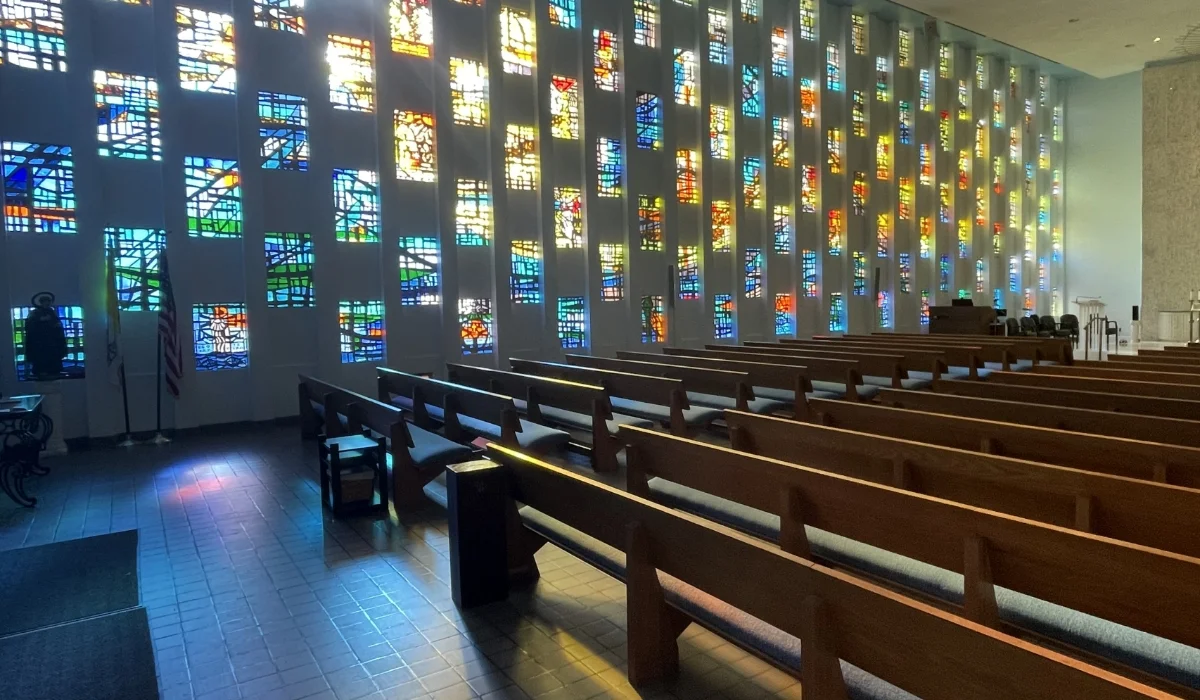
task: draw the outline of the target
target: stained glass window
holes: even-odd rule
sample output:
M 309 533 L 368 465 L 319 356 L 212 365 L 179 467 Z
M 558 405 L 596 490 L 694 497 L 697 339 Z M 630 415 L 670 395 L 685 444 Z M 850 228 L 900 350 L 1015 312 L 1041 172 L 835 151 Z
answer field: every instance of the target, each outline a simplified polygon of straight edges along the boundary
M 774 205 L 772 213 L 774 250 L 775 254 L 790 254 L 792 245 L 791 238 L 791 212 L 790 207 L 783 205 Z
M 921 111 L 930 112 L 933 110 L 932 88 L 932 73 L 927 69 L 921 69 L 919 73 L 919 106 Z
M 700 294 L 699 261 L 698 248 L 694 246 L 678 246 L 678 280 L 679 287 L 678 294 L 679 300 L 699 300 Z
M 746 248 L 745 253 L 745 297 L 750 298 L 760 298 L 762 294 L 763 255 L 760 248 Z
M 1015 293 L 1019 291 L 1020 267 L 1019 258 L 1016 256 L 1010 256 L 1008 264 L 1009 291 Z
M 729 201 L 713 200 L 710 205 L 711 217 L 711 225 L 712 247 L 713 252 L 728 252 L 732 250 L 732 214 Z
M 815 126 L 816 110 L 816 91 L 814 79 L 809 78 L 801 78 L 800 83 L 800 100 L 801 126 L 805 128 L 811 128 Z
M 1062 258 L 1063 239 L 1062 234 L 1062 230 L 1058 227 L 1052 227 L 1051 232 L 1052 255 L 1051 258 L 1053 262 L 1061 262 Z
M 890 67 L 888 61 L 885 57 L 876 57 L 876 96 L 878 102 L 890 102 Z
M 900 293 L 905 294 L 911 293 L 912 274 L 911 257 L 909 253 L 903 252 L 898 254 L 899 262 L 899 289 Z
M 842 147 L 843 139 L 841 129 L 837 128 L 829 128 L 828 133 L 827 146 L 828 168 L 830 174 L 842 174 Z
M 60 72 L 66 72 L 63 12 L 61 0 L 0 0 L 0 46 L 3 50 L 0 54 L 0 64 L 7 63 L 23 68 Z
M 662 295 L 650 295 L 641 297 L 641 337 L 642 343 L 664 343 L 667 339 L 666 315 L 664 309 L 664 299 Z
M 773 27 L 771 37 L 771 63 L 772 75 L 776 77 L 787 77 L 789 74 L 789 44 L 787 30 L 782 27 Z
M 734 338 L 733 304 L 732 294 L 715 294 L 714 299 L 714 330 L 716 339 Z
M 762 99 L 760 75 L 760 70 L 758 66 L 748 65 L 742 65 L 742 74 L 741 90 L 742 98 L 742 114 L 746 117 L 756 118 L 762 116 Z
M 901 28 L 898 35 L 898 47 L 897 51 L 898 59 L 899 68 L 911 68 L 911 63 L 912 43 L 913 33 L 911 29 Z
M 987 79 L 986 60 L 983 55 L 977 55 L 976 60 L 975 73 L 976 85 L 978 89 L 982 90 L 986 88 Z
M 140 160 L 150 159 L 156 161 L 162 160 L 158 89 L 156 80 L 147 77 L 97 70 L 94 74 L 95 102 L 97 113 L 97 135 L 100 156 Z
M 853 213 L 857 216 L 861 216 L 864 214 L 866 205 L 868 200 L 868 187 L 865 174 L 861 172 L 856 172 L 853 174 L 852 195 L 852 201 Z
M 952 124 L 949 112 L 945 110 L 941 110 L 939 120 L 939 142 L 940 148 L 944 151 L 949 151 L 951 148 L 952 132 Z
M 265 249 L 267 300 L 268 307 L 282 307 L 298 308 L 314 306 L 313 285 L 313 269 L 314 261 L 312 237 L 310 233 L 283 232 L 285 233 L 264 233 Z
M 565 349 L 576 348 L 582 348 L 586 346 L 586 324 L 585 299 L 581 296 L 572 296 L 568 297 L 557 297 L 557 329 L 561 347 Z
M 816 252 L 812 250 L 801 250 L 801 257 L 802 276 L 803 290 L 803 296 L 810 298 L 814 298 L 819 296 L 819 284 Z
M 534 24 L 528 13 L 504 5 L 500 11 L 500 43 L 503 72 L 521 75 L 531 75 L 536 62 L 536 41 Z
M 431 0 L 389 0 L 389 24 L 392 52 L 424 58 L 430 57 L 433 43 L 433 22 L 431 6 Z
M 551 79 L 550 108 L 552 137 L 563 139 L 579 139 L 579 94 L 578 81 L 574 78 L 554 75 Z
M 979 186 L 976 190 L 975 201 L 976 204 L 975 208 L 976 212 L 975 224 L 982 227 L 986 225 L 987 221 L 987 201 L 986 188 Z
M 641 242 L 641 250 L 646 251 L 659 252 L 663 250 L 662 216 L 663 202 L 661 197 L 643 194 L 638 196 L 638 207 L 639 231 Z
M 887 258 L 890 254 L 891 224 L 890 214 L 883 212 L 877 215 L 877 257 L 882 258 Z
M 634 0 L 634 40 L 635 44 L 652 48 L 657 46 L 658 41 L 657 37 L 659 21 L 657 0 Z
M 401 180 L 424 182 L 435 182 L 437 178 L 437 165 L 435 139 L 434 114 L 403 110 L 395 110 L 394 115 L 394 129 L 396 168 L 396 177 Z
M 301 96 L 269 92 L 258 92 L 259 133 L 261 140 L 262 168 L 304 172 L 308 170 L 309 153 L 307 100 Z
M 622 192 L 621 178 L 623 173 L 621 141 L 605 137 L 599 137 L 597 142 L 598 196 L 602 197 L 619 198 Z
M 506 187 L 510 190 L 535 190 L 539 169 L 536 148 L 536 133 L 533 126 L 506 124 L 505 156 Z
M 254 0 L 254 11 L 255 25 L 260 28 L 300 34 L 304 34 L 306 22 L 303 13 L 305 0 Z
M 845 332 L 846 328 L 845 319 L 845 303 L 842 293 L 838 292 L 830 293 L 829 322 L 828 326 L 830 332 Z
M 929 326 L 930 309 L 929 296 L 929 289 L 922 289 L 920 295 L 920 303 L 919 320 L 921 326 Z
M 842 90 L 840 62 L 840 53 L 836 44 L 828 43 L 826 49 L 826 67 L 827 89 L 837 92 Z
M 696 151 L 680 149 L 676 153 L 676 175 L 677 199 L 679 203 L 688 204 L 695 204 L 699 202 L 698 173 L 698 155 Z
M 440 244 L 437 236 L 400 236 L 399 241 L 399 257 L 398 264 L 401 288 L 401 306 L 419 306 L 436 305 L 440 303 Z
M 494 350 L 493 318 L 491 304 L 491 300 L 487 298 L 478 299 L 460 298 L 458 304 L 458 318 L 460 330 L 462 354 L 467 355 L 491 354 Z
M 957 229 L 958 257 L 965 260 L 969 255 L 970 240 L 971 234 L 970 221 L 965 219 L 959 219 Z
M 856 55 L 865 55 L 867 48 L 866 21 L 865 16 L 861 14 L 851 13 L 851 41 L 853 50 Z
M 953 221 L 953 209 L 951 187 L 950 183 L 939 183 L 939 219 L 940 223 L 948 224 Z
M 994 254 L 1002 254 L 1003 250 L 1003 239 L 1004 235 L 1003 230 L 1003 225 L 999 222 L 993 223 L 992 240 L 992 249 Z
M 1062 133 L 1063 115 L 1063 108 L 1057 105 L 1052 112 L 1052 128 L 1053 140 L 1060 143 L 1063 139 Z
M 674 48 L 673 69 L 674 97 L 677 104 L 694 107 L 697 103 L 696 78 L 696 65 L 695 54 L 692 50 Z
M 181 89 L 232 95 L 236 90 L 235 52 L 233 19 L 231 15 L 184 7 L 176 7 L 176 23 L 178 38 L 179 74 Z
M 1018 192 L 1013 191 L 1009 193 L 1008 224 L 1010 228 L 1016 229 L 1020 227 L 1020 201 Z
M 5 141 L 0 144 L 3 160 L 5 215 L 5 228 L 9 234 L 26 233 L 77 234 L 75 217 L 74 166 L 71 147 L 15 141 Z
M 740 0 L 742 17 L 743 21 L 747 23 L 757 23 L 760 11 L 759 4 L 759 0 Z
M 636 126 L 636 146 L 641 149 L 658 150 L 662 149 L 663 127 L 663 107 L 661 99 L 658 95 L 639 91 L 636 96 L 635 112 Z
M 540 242 L 533 240 L 511 242 L 510 300 L 516 304 L 540 304 L 542 300 L 541 284 L 542 270 L 542 256 Z
M 165 247 L 166 235 L 164 230 L 139 228 L 110 228 L 105 229 L 106 260 L 115 265 L 115 274 L 118 308 L 124 311 L 158 311 L 160 304 L 159 255 Z
M 801 168 L 801 181 L 800 202 L 801 212 L 806 213 L 815 213 L 819 207 L 819 195 L 817 167 L 812 165 L 803 165 Z
M 976 260 L 975 265 L 975 273 L 976 287 L 975 291 L 982 294 L 985 290 L 985 265 L 984 260 L 981 258 Z
M 884 135 L 877 136 L 876 153 L 877 179 L 882 180 L 890 180 L 891 176 L 891 141 L 890 136 Z
M 891 292 L 884 290 L 880 290 L 877 296 L 877 305 L 879 326 L 883 328 L 890 328 L 892 325 L 892 301 Z
M 1021 147 L 1018 127 L 1010 127 L 1010 136 L 1009 140 L 1010 146 L 1010 161 L 1014 164 L 1019 164 L 1021 157 Z
M 374 80 L 372 48 L 372 41 L 336 35 L 329 35 L 326 56 L 329 68 L 330 101 L 334 109 L 371 113 L 374 109 Z
M 812 41 L 816 39 L 816 0 L 800 0 L 799 7 L 799 37 L 801 40 Z
M 932 218 L 928 217 L 919 217 L 919 254 L 922 259 L 929 259 L 931 255 L 933 228 Z
M 594 45 L 594 73 L 596 88 L 603 91 L 616 92 L 620 90 L 619 55 L 619 50 L 617 38 L 612 32 L 597 28 L 593 31 Z
M 919 149 L 919 172 L 920 184 L 927 186 L 931 186 L 933 182 L 932 171 L 932 149 L 930 144 L 922 143 Z
M 240 178 L 237 162 L 233 160 L 187 156 L 184 160 L 185 185 L 187 199 L 188 235 L 192 237 L 239 238 L 242 233 L 242 216 Z
M 583 224 L 581 191 L 577 188 L 569 187 L 555 187 L 553 192 L 555 205 L 554 219 L 556 248 L 583 248 Z
M 334 227 L 337 240 L 343 242 L 379 242 L 380 231 L 378 176 L 374 171 L 350 169 L 333 169 L 334 210 Z
M 966 191 L 969 187 L 971 167 L 971 151 L 964 149 L 958 153 L 958 189 Z
M 245 304 L 194 304 L 192 309 L 194 353 L 197 371 L 212 371 L 242 369 L 249 366 L 247 318 Z
M 552 25 L 568 29 L 574 29 L 578 27 L 578 19 L 577 0 L 549 0 L 549 5 L 550 21 Z
M 795 331 L 794 326 L 794 307 L 791 294 L 783 293 L 775 295 L 775 334 L 778 336 L 786 336 L 793 335 Z
M 620 244 L 610 244 L 600 243 L 599 248 L 599 258 L 602 284 L 601 297 L 603 301 L 619 301 L 624 299 L 624 247 Z
M 909 220 L 912 218 L 913 198 L 913 187 L 911 178 L 900 177 L 898 187 L 898 198 L 899 202 L 898 211 L 898 216 L 899 220 Z
M 728 63 L 728 20 L 725 12 L 710 6 L 708 12 L 708 33 L 709 59 L 710 63 L 723 64 Z
M 853 267 L 853 295 L 858 296 L 866 296 L 866 280 L 867 274 L 866 257 L 864 253 L 855 251 L 852 255 Z
M 730 118 L 729 111 L 726 107 L 710 103 L 710 135 L 710 155 L 716 159 L 729 159 L 731 150 L 730 135 Z
M 899 142 L 902 145 L 911 145 L 913 129 L 913 117 L 911 107 L 911 103 L 906 101 L 898 101 L 898 120 Z
M 1001 309 L 1005 308 L 1004 301 L 1004 293 L 1002 289 L 998 288 L 993 288 L 993 307 L 997 309 Z
M 465 59 L 450 57 L 449 62 L 449 74 L 452 112 L 455 124 L 481 127 L 486 125 L 488 116 L 488 73 L 481 63 Z
M 791 163 L 790 134 L 790 120 L 786 117 L 772 116 L 772 156 L 773 164 L 778 167 L 790 167 Z
M 944 254 L 939 257 L 939 291 L 944 292 L 949 291 L 950 281 L 950 256 Z
M 967 81 L 961 80 L 958 83 L 957 97 L 958 105 L 958 119 L 961 121 L 971 121 L 970 93 Z
M 860 91 L 852 91 L 852 132 L 855 137 L 866 137 L 867 133 L 865 102 L 864 94 Z
M 385 356 L 384 347 L 384 309 L 382 301 L 339 301 L 339 323 L 341 360 L 342 364 L 368 362 L 382 362 Z
M 993 102 L 992 125 L 996 128 L 1003 128 L 1005 123 L 1004 110 L 1004 105 L 1002 97 L 1002 91 L 996 88 L 993 92 Z
M 79 306 L 55 306 L 54 309 L 62 323 L 65 343 L 65 355 L 62 361 L 62 378 L 71 379 L 85 379 L 85 341 L 83 308 Z M 32 372 L 32 363 L 28 360 L 27 349 L 28 340 L 25 325 L 31 309 L 27 306 L 11 308 L 16 375 L 17 381 L 31 381 L 35 379 Z
M 844 222 L 841 210 L 834 210 L 828 211 L 827 242 L 827 253 L 831 256 L 840 256 L 843 250 L 845 229 L 844 228 Z
M 1004 194 L 1004 189 L 1005 166 L 1003 157 L 996 155 L 993 159 L 993 191 L 997 194 Z
M 943 43 L 939 47 L 939 62 L 938 64 L 939 78 L 944 79 L 951 79 L 951 74 L 950 60 L 951 58 L 951 45 Z
M 744 206 L 749 209 L 763 209 L 762 163 L 760 158 L 746 156 L 743 160 L 742 176 L 743 184 Z
M 977 122 L 975 131 L 974 154 L 976 158 L 985 159 L 986 135 L 987 132 L 986 121 L 981 119 Z
M 462 246 L 485 246 L 490 245 L 492 238 L 491 200 L 487 181 L 460 178 L 456 182 L 456 206 L 455 210 L 456 244 Z

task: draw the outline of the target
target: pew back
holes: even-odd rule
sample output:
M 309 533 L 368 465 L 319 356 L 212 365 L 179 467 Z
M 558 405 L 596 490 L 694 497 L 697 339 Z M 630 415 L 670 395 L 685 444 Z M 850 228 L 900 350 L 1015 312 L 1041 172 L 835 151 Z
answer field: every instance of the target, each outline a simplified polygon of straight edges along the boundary
M 985 362 L 1001 363 L 1007 370 L 1017 358 L 1008 346 L 985 344 L 918 342 L 913 342 L 907 339 L 893 339 L 871 336 L 839 336 L 817 335 L 806 341 L 795 341 L 801 343 L 817 343 L 835 346 L 843 345 L 864 349 L 877 348 L 883 352 L 897 352 L 908 350 L 943 353 L 945 359 L 950 366 L 970 368 L 974 369 L 983 368 Z M 787 344 L 792 344 L 792 340 L 782 340 Z M 972 378 L 976 378 L 978 374 L 973 372 Z
M 509 362 L 516 372 L 554 377 L 566 380 L 603 386 L 611 395 L 638 401 L 662 405 L 671 405 L 673 401 L 681 402 L 681 408 L 689 408 L 681 380 L 664 377 L 599 369 L 566 364 L 510 358 Z
M 1112 356 L 1107 360 L 1076 360 L 1073 366 L 1092 368 L 1123 369 L 1127 370 L 1176 373 L 1200 374 L 1200 360 L 1192 361 L 1163 360 L 1154 362 L 1152 358 L 1132 359 L 1137 356 L 1124 356 Z
M 1108 367 L 1081 367 L 1077 364 L 1072 366 L 1060 365 L 1043 365 L 1033 368 L 1035 374 L 1135 381 L 1139 382 L 1168 383 L 1184 385 L 1200 385 L 1200 372 L 1194 373 L 1181 373 L 1151 370 L 1149 365 L 1142 369 L 1133 370 Z
M 381 434 L 389 437 L 393 444 L 406 447 L 413 447 L 412 438 L 408 433 L 402 412 L 395 407 L 307 375 L 299 375 L 299 382 L 308 396 L 324 404 L 326 412 L 326 429 L 328 435 L 336 435 L 341 426 L 334 414 L 339 413 L 348 419 L 352 431 L 356 426 L 367 427 Z
M 901 344 L 922 347 L 979 347 L 983 361 L 1010 364 L 1018 359 L 1031 361 L 1035 364 L 1047 358 L 1044 350 L 1040 345 L 1034 344 L 1010 342 L 1007 337 L 971 336 L 967 337 L 935 335 L 924 335 L 892 337 L 890 333 L 881 335 L 814 336 L 814 339 L 831 340 L 842 338 L 855 342 L 879 343 L 888 345 Z M 967 338 L 978 338 L 973 341 Z
M 935 376 L 945 373 L 950 365 L 976 368 L 984 366 L 971 349 L 949 348 L 923 348 L 918 345 L 906 346 L 902 345 L 886 346 L 879 344 L 796 339 L 781 339 L 776 344 L 784 347 L 837 352 L 870 353 L 900 356 L 905 361 L 907 370 L 931 371 Z M 747 342 L 750 347 L 763 344 Z
M 1073 344 L 1069 339 L 1061 338 L 1052 338 L 1013 336 L 988 336 L 964 334 L 937 334 L 919 333 L 915 334 L 886 332 L 876 332 L 871 335 L 910 338 L 933 338 L 940 339 L 949 338 L 971 342 L 984 342 L 995 341 L 1012 344 L 1016 346 L 1038 346 L 1045 349 L 1044 359 L 1070 364 L 1073 359 Z
M 748 375 L 744 372 L 683 366 L 652 362 L 619 359 L 585 355 L 568 354 L 565 359 L 572 365 L 618 372 L 625 372 L 676 379 L 683 382 L 685 391 L 712 394 L 735 398 L 739 408 L 743 408 L 755 398 Z
M 858 361 L 832 357 L 824 357 L 814 354 L 808 356 L 798 352 L 786 353 L 774 353 L 768 349 L 714 344 L 707 344 L 704 349 L 711 352 L 724 353 L 725 359 L 737 359 L 736 354 L 750 354 L 784 356 L 805 359 L 801 364 L 809 368 L 810 377 L 814 380 L 851 384 L 851 375 L 854 379 L 853 385 L 861 385 L 862 367 Z M 693 349 L 675 348 L 663 348 L 665 354 L 681 354 L 693 352 Z
M 1064 389 L 1055 389 L 983 382 L 965 382 L 945 381 L 934 387 L 934 392 L 997 399 L 1028 403 L 1083 408 L 1121 413 L 1138 414 L 1191 420 L 1200 415 L 1200 401 L 1105 393 Z
M 624 351 L 617 351 L 618 358 L 701 368 L 719 369 L 746 373 L 751 385 L 789 390 L 800 394 L 811 391 L 811 382 L 808 378 L 807 368 L 800 366 L 789 367 L 759 362 L 725 360 L 714 358 L 706 358 Z
M 1200 400 L 1200 387 L 1168 383 L 1068 376 L 1059 376 L 1026 372 L 995 372 L 989 376 L 988 381 L 994 383 L 1062 389 L 1069 389 L 1105 393 L 1191 400 Z
M 447 368 L 450 381 L 508 396 L 522 396 L 531 405 L 547 405 L 591 416 L 599 406 L 605 419 L 611 418 L 611 409 L 606 392 L 603 387 L 559 379 L 464 365 L 447 363 Z
M 434 428 L 426 408 L 427 404 L 441 406 L 444 411 L 445 434 L 450 440 L 461 441 L 462 431 L 457 415 L 464 415 L 501 427 L 501 441 L 507 444 L 517 444 L 516 434 L 521 432 L 520 421 L 512 398 L 471 387 L 414 375 L 386 368 L 377 368 L 380 399 L 388 403 L 393 394 L 411 399 L 415 425 L 427 429 Z
M 908 378 L 908 365 L 903 355 L 879 350 L 858 351 L 850 349 L 797 347 L 774 342 L 748 341 L 742 347 L 749 348 L 763 352 L 790 354 L 818 358 L 843 359 L 857 361 L 864 375 L 876 377 L 885 377 L 891 379 L 894 385 L 899 385 L 902 380 Z

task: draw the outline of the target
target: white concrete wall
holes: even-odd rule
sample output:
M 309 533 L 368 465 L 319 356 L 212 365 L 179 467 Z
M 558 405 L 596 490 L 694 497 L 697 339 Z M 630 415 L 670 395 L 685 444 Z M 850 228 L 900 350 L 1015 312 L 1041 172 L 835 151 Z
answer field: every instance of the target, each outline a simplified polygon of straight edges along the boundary
M 1073 300 L 1079 296 L 1099 296 L 1108 304 L 1107 313 L 1120 324 L 1123 335 L 1130 330 L 1131 306 L 1141 304 L 1142 272 L 1142 76 L 1141 71 L 1105 80 L 1082 78 L 1067 82 L 1067 153 L 1064 192 L 1067 222 L 1064 248 L 1066 263 L 1068 313 L 1077 312 Z

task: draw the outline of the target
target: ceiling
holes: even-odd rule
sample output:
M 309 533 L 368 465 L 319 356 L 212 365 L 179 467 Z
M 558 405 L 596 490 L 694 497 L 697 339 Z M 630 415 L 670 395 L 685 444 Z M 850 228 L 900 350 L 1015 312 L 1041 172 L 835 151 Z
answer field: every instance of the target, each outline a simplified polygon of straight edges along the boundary
M 1200 55 L 1200 0 L 897 0 L 898 4 L 1095 77 L 1104 78 L 1139 70 L 1148 62 L 1188 55 Z

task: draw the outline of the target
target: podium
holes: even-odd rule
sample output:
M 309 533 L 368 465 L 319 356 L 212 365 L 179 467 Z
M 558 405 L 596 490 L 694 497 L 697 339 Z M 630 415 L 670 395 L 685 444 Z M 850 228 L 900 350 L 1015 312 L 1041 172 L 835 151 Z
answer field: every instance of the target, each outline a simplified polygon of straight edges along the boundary
M 995 309 L 991 307 L 959 306 L 935 306 L 930 308 L 929 334 L 952 334 L 991 335 L 992 327 L 997 318 Z

